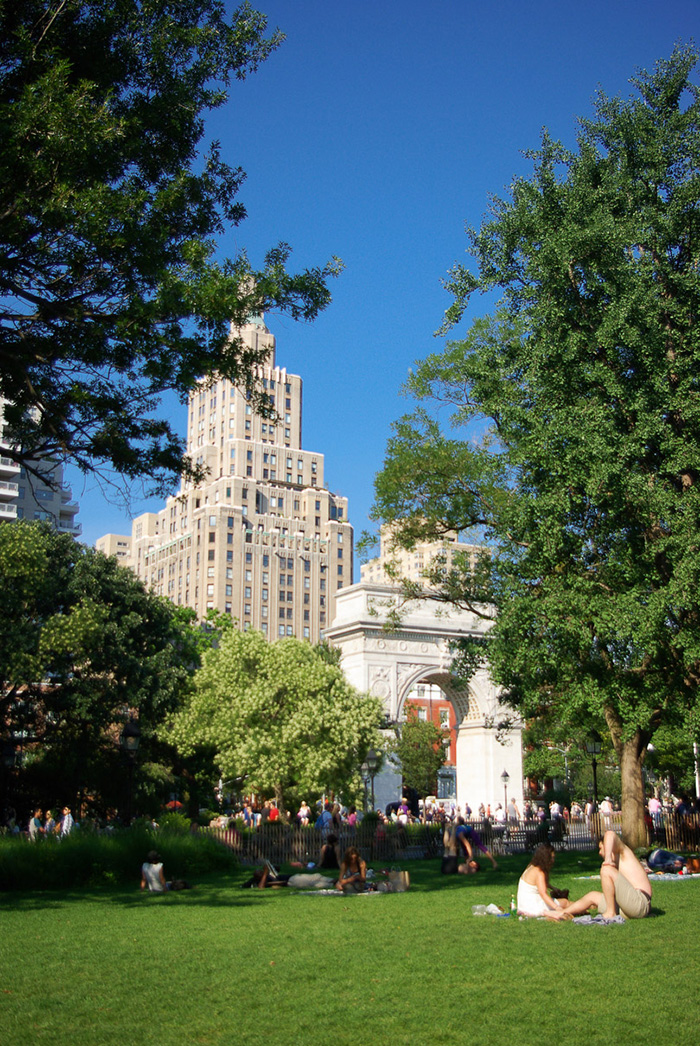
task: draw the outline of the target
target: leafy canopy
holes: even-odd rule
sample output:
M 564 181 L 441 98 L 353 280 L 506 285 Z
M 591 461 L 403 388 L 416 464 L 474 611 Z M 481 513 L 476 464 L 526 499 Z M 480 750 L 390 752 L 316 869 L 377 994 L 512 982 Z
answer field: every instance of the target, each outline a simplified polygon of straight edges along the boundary
M 205 655 L 203 666 L 196 675 L 193 695 L 186 708 L 176 717 L 171 736 L 182 755 L 189 756 L 201 745 L 212 748 L 223 778 L 240 782 L 242 789 L 275 795 L 280 804 L 291 791 L 316 796 L 325 791 L 353 795 L 360 790 L 359 769 L 370 747 L 380 747 L 379 727 L 383 719 L 380 700 L 360 694 L 347 683 L 340 668 L 311 645 L 290 637 L 270 644 L 260 632 L 230 632 L 222 637 L 219 647 Z
M 9 401 L 4 413 L 10 439 L 20 448 L 9 453 L 28 464 L 39 454 L 68 454 L 83 471 L 103 467 L 165 487 L 182 471 L 197 473 L 184 457 L 184 443 L 157 411 L 161 393 L 172 389 L 184 399 L 195 381 L 215 370 L 240 385 L 250 384 L 258 356 L 229 335 L 229 324 L 239 327 L 252 315 L 277 307 L 297 318 L 312 319 L 330 300 L 326 279 L 339 270 L 337 262 L 293 275 L 285 267 L 291 250 L 283 243 L 271 249 L 260 272 L 253 270 L 244 253 L 232 259 L 215 260 L 216 237 L 246 216 L 237 196 L 245 173 L 223 162 L 218 142 L 206 142 L 205 114 L 226 102 L 230 83 L 253 72 L 284 39 L 278 30 L 266 37 L 266 18 L 244 3 L 228 16 L 222 0 L 15 0 L 0 3 L 0 135 L 0 395 Z M 271 410 L 261 391 L 251 390 L 257 405 Z
M 449 743 L 449 731 L 438 728 L 433 722 L 419 719 L 416 706 L 409 703 L 406 712 L 406 720 L 401 729 L 400 735 L 393 747 L 393 751 L 399 759 L 404 787 L 408 789 L 414 789 L 421 798 L 435 792 L 438 773 L 445 761 L 445 745 Z
M 581 121 L 576 150 L 567 150 L 544 133 L 530 179 L 516 179 L 507 200 L 495 200 L 480 230 L 469 233 L 474 266 L 455 266 L 446 283 L 454 298 L 444 330 L 461 320 L 474 292 L 503 290 L 498 314 L 474 321 L 465 339 L 422 362 L 407 387 L 424 405 L 397 424 L 377 486 L 376 516 L 398 526 L 406 543 L 457 529 L 489 544 L 479 573 L 462 575 L 460 599 L 477 607 L 487 597 L 499 611 L 486 643 L 493 674 L 513 705 L 527 716 L 548 715 L 558 723 L 606 722 L 622 768 L 623 806 L 630 840 L 642 819 L 642 764 L 646 745 L 661 724 L 680 721 L 696 703 L 700 673 L 700 336 L 696 316 L 700 290 L 700 99 L 694 73 L 698 55 L 693 47 L 678 47 L 667 61 L 633 79 L 639 97 L 610 99 L 599 93 L 593 118 Z M 439 413 L 448 414 L 454 433 L 443 432 Z
M 0 739 L 4 745 L 21 746 L 31 775 L 45 778 L 51 791 L 73 801 L 79 790 L 91 792 L 98 806 L 100 787 L 117 766 L 120 729 L 132 712 L 137 712 L 142 736 L 141 758 L 146 760 L 155 744 L 155 726 L 179 707 L 199 657 L 196 629 L 168 601 L 147 592 L 133 573 L 107 557 L 42 524 L 21 521 L 0 526 L 0 581 L 5 598 L 0 622 Z

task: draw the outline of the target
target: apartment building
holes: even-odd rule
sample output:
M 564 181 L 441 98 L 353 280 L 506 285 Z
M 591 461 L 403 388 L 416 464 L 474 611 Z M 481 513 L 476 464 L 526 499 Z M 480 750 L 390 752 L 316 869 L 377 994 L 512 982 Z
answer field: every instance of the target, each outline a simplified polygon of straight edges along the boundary
M 127 564 L 153 590 L 179 605 L 192 607 L 201 619 L 212 608 L 232 616 L 238 628 L 260 630 L 271 639 L 290 635 L 318 643 L 335 612 L 335 592 L 353 582 L 353 530 L 348 520 L 348 501 L 325 486 L 323 454 L 302 448 L 302 379 L 275 364 L 275 339 L 259 316 L 238 331 L 231 331 L 252 351 L 263 354 L 266 362 L 257 368 L 256 377 L 273 405 L 276 417 L 266 418 L 255 412 L 246 391 L 217 376 L 193 388 L 188 405 L 187 450 L 192 460 L 208 469 L 206 481 L 197 485 L 183 479 L 178 494 L 169 498 L 160 512 L 143 514 L 133 521 L 131 535 L 107 534 L 96 542 L 97 548 Z
M 441 571 L 448 572 L 455 563 L 455 558 L 467 557 L 470 567 L 474 568 L 476 557 L 480 550 L 477 546 L 460 542 L 457 534 L 452 532 L 445 535 L 441 541 L 427 542 L 419 542 L 411 549 L 401 548 L 393 543 L 391 527 L 383 526 L 380 532 L 380 555 L 361 565 L 361 581 L 378 584 L 394 584 L 403 579 L 424 585 L 428 585 L 427 576 L 429 571 L 437 566 Z
M 77 537 L 82 533 L 82 526 L 74 520 L 79 511 L 79 505 L 73 498 L 70 487 L 64 482 L 63 465 L 58 459 L 46 457 L 33 462 L 31 471 L 21 466 L 8 455 L 10 445 L 2 440 L 3 424 L 3 405 L 5 401 L 0 400 L 0 521 L 13 521 L 20 519 L 48 521 L 57 531 Z

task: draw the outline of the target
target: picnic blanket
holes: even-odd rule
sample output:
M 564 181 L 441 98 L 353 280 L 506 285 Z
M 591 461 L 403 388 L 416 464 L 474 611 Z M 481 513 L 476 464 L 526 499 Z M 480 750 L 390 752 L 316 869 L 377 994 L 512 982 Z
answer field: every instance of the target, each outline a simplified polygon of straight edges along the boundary
M 675 882 L 689 880 L 695 880 L 700 879 L 700 874 L 696 873 L 688 874 L 648 872 L 649 881 L 671 881 Z M 577 876 L 576 879 L 581 880 L 600 880 L 600 874 L 585 876 Z

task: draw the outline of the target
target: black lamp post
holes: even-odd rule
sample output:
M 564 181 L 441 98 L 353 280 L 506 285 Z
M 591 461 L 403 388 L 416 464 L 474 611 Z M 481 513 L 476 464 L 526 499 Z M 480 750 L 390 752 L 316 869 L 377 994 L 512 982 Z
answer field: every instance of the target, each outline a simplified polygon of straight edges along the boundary
M 504 789 L 504 812 L 508 813 L 507 812 L 508 807 L 507 794 L 507 788 L 510 776 L 505 768 L 501 775 L 501 779 L 503 783 Z
M 378 769 L 380 761 L 380 757 L 376 751 L 371 747 L 366 754 L 366 765 L 371 784 L 371 808 L 374 812 L 375 805 L 374 782 L 374 778 Z
M 133 788 L 133 773 L 141 737 L 141 731 L 137 721 L 131 716 L 122 729 L 120 737 L 120 747 L 127 761 L 128 771 L 128 801 L 126 822 L 130 824 L 132 812 Z
M 597 761 L 596 756 L 600 755 L 602 744 L 602 740 L 598 732 L 592 729 L 585 743 L 587 752 L 592 758 L 593 780 L 594 806 L 594 813 L 597 813 L 598 807 L 597 765 Z

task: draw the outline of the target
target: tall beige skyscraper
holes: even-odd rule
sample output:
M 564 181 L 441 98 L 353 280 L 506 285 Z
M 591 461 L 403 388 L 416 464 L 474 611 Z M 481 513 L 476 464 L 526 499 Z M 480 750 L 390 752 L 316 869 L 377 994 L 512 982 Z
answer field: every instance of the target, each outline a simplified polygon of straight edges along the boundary
M 130 536 L 109 534 L 97 540 L 96 547 L 131 567 L 151 589 L 180 605 L 191 606 L 201 618 L 213 607 L 231 615 L 240 629 L 256 628 L 272 639 L 290 635 L 317 643 L 334 615 L 336 590 L 353 583 L 353 530 L 348 521 L 347 499 L 325 488 L 323 454 L 302 449 L 302 379 L 275 364 L 275 340 L 260 317 L 234 333 L 256 352 L 267 351 L 266 364 L 258 368 L 258 378 L 275 406 L 276 419 L 263 418 L 255 412 L 244 391 L 217 377 L 194 388 L 189 398 L 187 448 L 192 459 L 208 469 L 207 481 L 198 485 L 183 480 L 179 494 L 168 499 L 162 511 L 144 514 L 134 520 Z

